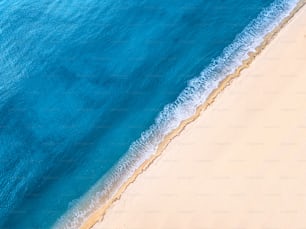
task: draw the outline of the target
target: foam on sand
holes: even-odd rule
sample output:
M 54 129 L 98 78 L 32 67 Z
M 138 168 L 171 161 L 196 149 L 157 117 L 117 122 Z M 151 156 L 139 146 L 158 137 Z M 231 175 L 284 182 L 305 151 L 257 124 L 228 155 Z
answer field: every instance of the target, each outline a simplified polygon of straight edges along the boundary
M 218 94 L 216 101 L 170 143 L 159 158 L 127 188 L 121 197 L 106 213 L 101 223 L 97 223 L 93 228 L 123 228 L 127 229 L 138 228 L 217 228 L 229 229 L 236 228 L 303 228 L 305 224 L 305 214 L 306 210 L 305 199 L 306 187 L 304 183 L 306 172 L 305 162 L 306 158 L 305 150 L 306 122 L 305 118 L 306 108 L 305 104 L 306 96 L 306 51 L 306 7 L 303 7 L 290 22 L 256 58 L 249 67 L 242 71 L 240 77 L 235 79 L 223 92 Z
M 295 0 L 290 1 L 282 0 L 276 0 L 255 19 L 237 36 L 232 44 L 225 49 L 220 57 L 216 59 L 197 77 L 190 81 L 188 85 L 178 97 L 174 103 L 167 105 L 156 119 L 155 124 L 142 134 L 141 138 L 132 144 L 129 150 L 123 158 L 112 168 L 110 172 L 106 175 L 80 200 L 75 203 L 69 212 L 58 221 L 55 227 L 60 228 L 79 228 L 81 224 L 83 228 L 89 228 L 104 216 L 105 212 L 113 202 L 120 198 L 121 195 L 128 185 L 133 182 L 140 173 L 149 166 L 175 136 L 179 134 L 184 128 L 189 123 L 199 116 L 201 110 L 206 109 L 209 104 L 213 102 L 216 96 L 230 83 L 233 78 L 237 77 L 242 69 L 246 68 L 261 50 L 301 7 L 306 2 Z

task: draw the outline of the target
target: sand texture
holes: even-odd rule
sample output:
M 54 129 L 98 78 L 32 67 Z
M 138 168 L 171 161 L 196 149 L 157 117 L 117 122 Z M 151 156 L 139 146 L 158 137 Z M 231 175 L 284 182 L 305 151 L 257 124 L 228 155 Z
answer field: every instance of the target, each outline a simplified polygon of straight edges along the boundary
M 204 228 L 228 229 L 249 228 L 282 228 L 299 229 L 306 228 L 306 7 L 303 7 L 294 17 L 277 35 L 273 40 L 231 84 L 219 93 L 213 104 L 207 107 L 196 120 L 187 125 L 181 133 L 171 141 L 161 155 L 131 184 L 127 187 L 121 196 L 107 211 L 102 221 L 95 225 L 94 229 L 109 229 Z

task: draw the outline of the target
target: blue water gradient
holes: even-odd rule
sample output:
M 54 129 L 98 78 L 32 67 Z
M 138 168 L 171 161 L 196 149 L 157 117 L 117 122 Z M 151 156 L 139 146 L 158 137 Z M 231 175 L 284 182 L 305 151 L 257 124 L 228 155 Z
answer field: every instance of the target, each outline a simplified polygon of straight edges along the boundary
M 265 8 L 271 4 L 274 0 L 160 0 L 125 1 L 113 0 L 81 0 L 59 1 L 8 0 L 0 2 L 0 164 L 0 228 L 50 228 L 65 213 L 104 175 L 108 172 L 129 149 L 130 145 L 136 140 L 154 123 L 155 119 L 166 104 L 173 102 L 186 86 L 188 81 L 196 76 L 215 59 L 232 43 L 237 35 Z

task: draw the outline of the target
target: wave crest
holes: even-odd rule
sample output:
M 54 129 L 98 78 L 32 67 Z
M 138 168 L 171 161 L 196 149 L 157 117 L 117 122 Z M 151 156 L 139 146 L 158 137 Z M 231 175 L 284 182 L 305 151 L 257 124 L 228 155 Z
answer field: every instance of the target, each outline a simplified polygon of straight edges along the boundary
M 121 185 L 129 178 L 142 163 L 155 153 L 159 145 L 168 134 L 175 129 L 185 120 L 195 114 L 197 107 L 203 104 L 212 91 L 217 88 L 220 82 L 227 76 L 235 72 L 238 67 L 241 66 L 244 60 L 248 59 L 250 52 L 254 52 L 256 48 L 260 46 L 264 40 L 266 35 L 273 31 L 292 11 L 300 0 L 275 0 L 269 7 L 265 9 L 253 20 L 249 24 L 234 40 L 231 44 L 225 48 L 220 56 L 212 61 L 210 65 L 201 72 L 199 76 L 189 81 L 187 87 L 184 89 L 173 103 L 166 105 L 155 120 L 155 122 L 149 129 L 142 133 L 139 139 L 132 143 L 128 151 L 111 170 L 98 181 L 96 185 L 83 197 L 79 200 L 75 202 L 69 212 L 58 220 L 54 227 L 57 228 L 79 228 L 85 218 L 86 218 L 105 201 L 118 190 Z

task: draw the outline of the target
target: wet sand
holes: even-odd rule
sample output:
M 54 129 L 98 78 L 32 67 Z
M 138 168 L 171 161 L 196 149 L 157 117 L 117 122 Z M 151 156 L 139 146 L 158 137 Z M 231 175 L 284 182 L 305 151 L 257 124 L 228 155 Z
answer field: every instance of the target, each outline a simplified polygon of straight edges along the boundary
M 306 11 L 305 6 L 277 35 L 273 40 L 254 60 L 250 58 L 251 65 L 239 74 L 241 69 L 237 72 L 240 77 L 231 82 L 230 78 L 223 82 L 224 86 L 231 83 L 224 91 L 225 86 L 206 102 L 206 109 L 199 109 L 199 118 L 190 120 L 181 127 L 186 129 L 178 131 L 160 150 L 161 154 L 154 162 L 143 166 L 130 181 L 131 185 L 123 187 L 119 196 L 120 200 L 103 207 L 107 211 L 102 222 L 96 224 L 94 228 L 215 228 L 303 228 L 306 224 L 306 164 Z M 105 214 L 99 210 L 93 219 Z M 146 172 L 141 172 L 150 165 Z M 172 138 L 180 132 L 179 136 Z

